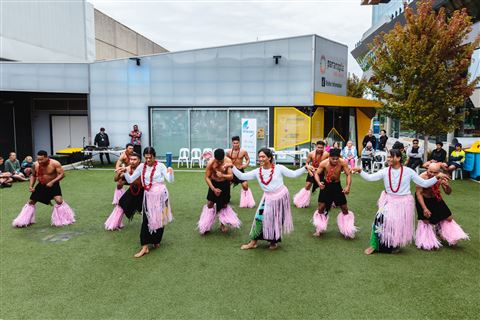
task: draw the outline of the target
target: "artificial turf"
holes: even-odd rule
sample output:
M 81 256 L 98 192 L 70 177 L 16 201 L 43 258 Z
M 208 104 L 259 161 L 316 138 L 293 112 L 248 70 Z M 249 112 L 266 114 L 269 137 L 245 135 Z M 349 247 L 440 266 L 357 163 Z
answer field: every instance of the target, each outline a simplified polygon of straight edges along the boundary
M 383 182 L 367 183 L 355 175 L 348 200 L 350 208 L 356 215 L 356 223 L 360 230 L 354 240 L 346 240 L 341 237 L 335 222 L 338 209 L 332 210 L 327 233 L 318 238 L 311 237 L 314 230 L 310 222 L 318 190 L 314 195 L 310 209 L 293 209 L 295 232 L 284 237 L 279 250 L 269 251 L 265 242 L 255 250 L 242 251 L 239 246 L 247 240 L 255 209 L 238 209 L 240 187 L 232 189 L 232 203 L 243 223 L 241 230 L 221 234 L 217 226 L 213 232 L 202 237 L 194 230 L 208 190 L 200 172 L 175 172 L 175 183 L 168 185 L 175 221 L 166 227 L 161 247 L 139 260 L 132 257 L 139 248 L 140 215 L 118 232 L 105 232 L 103 224 L 112 209 L 111 203 L 114 187 L 111 171 L 68 171 L 62 185 L 64 199 L 75 209 L 77 221 L 74 225 L 58 228 L 50 227 L 51 206 L 37 205 L 37 223 L 27 228 L 13 229 L 10 224 L 29 196 L 26 183 L 17 183 L 12 188 L 0 190 L 1 319 L 320 319 L 479 319 L 480 278 L 479 239 L 479 184 L 467 180 L 451 182 L 453 193 L 445 198 L 457 221 L 470 236 L 471 240 L 462 242 L 456 247 L 445 247 L 433 252 L 420 251 L 412 245 L 395 254 L 365 256 L 362 251 L 368 244 L 371 223 L 376 209 L 376 201 L 383 186 Z M 292 196 L 305 184 L 303 178 L 285 180 Z M 252 181 L 251 186 L 257 202 L 261 194 L 257 181 Z

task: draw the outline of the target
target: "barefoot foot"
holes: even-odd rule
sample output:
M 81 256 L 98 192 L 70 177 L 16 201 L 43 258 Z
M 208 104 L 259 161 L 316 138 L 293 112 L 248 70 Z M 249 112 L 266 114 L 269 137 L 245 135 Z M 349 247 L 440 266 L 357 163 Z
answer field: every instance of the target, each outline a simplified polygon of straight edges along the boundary
M 364 250 L 364 254 L 366 255 L 370 255 L 374 253 L 375 251 L 376 250 L 372 247 L 368 247 L 368 248 Z
M 241 246 L 241 250 L 244 250 L 253 249 L 257 248 L 257 246 L 256 242 L 250 242 L 247 244 L 245 244 Z
M 134 255 L 135 258 L 139 258 L 149 253 L 149 250 L 147 246 L 144 246 L 139 252 Z

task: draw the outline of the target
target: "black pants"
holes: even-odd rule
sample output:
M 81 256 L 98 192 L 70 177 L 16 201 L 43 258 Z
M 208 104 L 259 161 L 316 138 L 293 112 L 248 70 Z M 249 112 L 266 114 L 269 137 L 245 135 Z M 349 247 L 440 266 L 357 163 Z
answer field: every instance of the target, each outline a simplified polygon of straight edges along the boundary
M 409 161 L 407 166 L 414 170 L 419 166 L 421 166 L 423 162 L 422 159 L 416 158 L 409 158 Z
M 144 212 L 142 216 L 143 218 L 140 235 L 140 241 L 142 246 L 150 244 L 157 245 L 155 244 L 160 244 L 161 240 L 162 240 L 164 229 L 163 227 L 155 230 L 155 232 L 151 233 L 150 232 L 148 226 L 148 220 L 147 216 Z
M 102 152 L 99 153 L 101 163 L 104 164 L 104 160 L 103 159 L 104 153 Z M 109 153 L 105 153 L 105 156 L 107 160 L 108 164 L 111 164 L 110 157 L 109 158 Z
M 361 159 L 362 165 L 363 170 L 367 170 L 368 167 L 368 170 L 371 170 L 372 164 L 372 159 L 368 158 L 363 158 Z
M 134 145 L 134 152 L 138 154 L 142 157 L 142 150 L 141 145 Z

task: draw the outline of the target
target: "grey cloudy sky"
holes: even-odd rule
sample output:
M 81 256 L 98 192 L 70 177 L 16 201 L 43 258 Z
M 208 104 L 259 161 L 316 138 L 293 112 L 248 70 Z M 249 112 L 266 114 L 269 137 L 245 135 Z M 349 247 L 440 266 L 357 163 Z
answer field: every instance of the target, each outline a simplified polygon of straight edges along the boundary
M 114 0 L 89 0 L 96 8 L 171 51 L 201 48 L 252 41 L 308 34 L 316 34 L 346 44 L 351 51 L 364 32 L 371 26 L 371 6 L 360 6 L 360 0 L 301 0 L 297 1 L 275 0 L 187 0 L 140 0 L 136 1 Z M 349 53 L 348 71 L 361 75 L 361 69 Z

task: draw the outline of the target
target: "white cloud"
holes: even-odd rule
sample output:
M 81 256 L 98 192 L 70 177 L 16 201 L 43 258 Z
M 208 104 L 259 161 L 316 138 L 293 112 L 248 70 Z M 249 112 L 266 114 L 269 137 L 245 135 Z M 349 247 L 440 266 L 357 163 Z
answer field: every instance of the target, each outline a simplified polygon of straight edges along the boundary
M 316 34 L 346 44 L 350 52 L 371 24 L 371 6 L 360 6 L 360 0 L 343 0 L 257 1 L 205 0 L 175 1 L 155 0 L 131 1 L 89 0 L 96 8 L 171 51 L 175 51 L 208 47 L 254 41 L 258 39 L 267 39 L 309 34 Z M 361 69 L 350 54 L 348 70 L 361 75 Z

